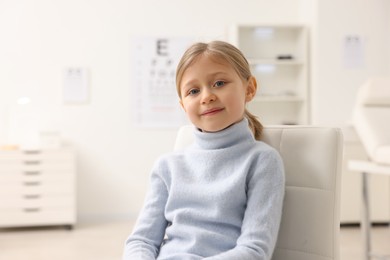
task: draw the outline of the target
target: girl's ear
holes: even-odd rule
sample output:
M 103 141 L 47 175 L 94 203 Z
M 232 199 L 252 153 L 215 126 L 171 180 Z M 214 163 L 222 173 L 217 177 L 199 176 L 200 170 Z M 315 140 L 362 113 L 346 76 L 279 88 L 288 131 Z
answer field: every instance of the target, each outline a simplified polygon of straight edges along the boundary
M 255 77 L 251 76 L 248 80 L 248 84 L 246 90 L 246 97 L 245 101 L 248 102 L 252 100 L 256 94 L 257 90 L 257 82 Z

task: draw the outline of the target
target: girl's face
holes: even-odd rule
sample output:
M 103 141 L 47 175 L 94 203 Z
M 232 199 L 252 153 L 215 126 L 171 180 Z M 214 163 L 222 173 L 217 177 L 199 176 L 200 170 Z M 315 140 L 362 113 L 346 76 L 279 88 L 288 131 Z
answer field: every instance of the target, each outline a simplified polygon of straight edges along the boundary
M 244 118 L 245 104 L 253 98 L 256 92 L 257 87 L 255 78 L 251 78 L 247 80 L 241 78 L 231 65 L 226 62 L 216 60 L 205 55 L 201 55 L 194 63 L 185 70 L 182 79 L 180 83 L 181 97 L 180 103 L 192 123 L 200 129 L 206 132 L 214 132 L 222 130 L 237 122 L 241 121 Z

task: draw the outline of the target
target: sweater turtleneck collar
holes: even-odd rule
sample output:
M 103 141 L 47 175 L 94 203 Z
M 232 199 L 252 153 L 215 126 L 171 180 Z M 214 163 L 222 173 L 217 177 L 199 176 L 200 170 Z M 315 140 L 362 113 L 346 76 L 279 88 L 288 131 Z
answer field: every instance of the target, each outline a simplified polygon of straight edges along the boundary
M 254 137 L 248 125 L 248 120 L 245 118 L 239 122 L 232 125 L 227 128 L 217 132 L 203 132 L 196 128 L 194 130 L 195 145 L 202 149 L 209 150 L 216 149 L 220 149 L 227 148 L 242 142 L 251 142 L 255 141 Z

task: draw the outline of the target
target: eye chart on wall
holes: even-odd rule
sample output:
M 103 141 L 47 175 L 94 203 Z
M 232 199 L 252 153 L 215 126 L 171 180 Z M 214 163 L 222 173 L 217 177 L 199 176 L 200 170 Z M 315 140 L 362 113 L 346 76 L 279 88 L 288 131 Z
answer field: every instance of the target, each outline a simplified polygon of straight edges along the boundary
M 131 93 L 133 97 L 133 102 L 134 122 L 136 126 L 143 127 L 176 127 L 188 122 L 185 117 L 185 113 L 180 106 L 176 90 L 175 79 L 175 75 L 176 67 L 183 53 L 194 40 L 190 38 L 176 38 L 138 37 L 132 39 L 131 62 Z

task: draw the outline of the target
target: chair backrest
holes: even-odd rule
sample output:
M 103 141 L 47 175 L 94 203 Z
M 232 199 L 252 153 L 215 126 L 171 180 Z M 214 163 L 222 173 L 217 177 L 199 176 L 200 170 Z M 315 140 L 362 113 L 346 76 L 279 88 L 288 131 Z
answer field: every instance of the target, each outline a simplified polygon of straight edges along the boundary
M 390 158 L 385 158 L 381 155 L 383 151 L 382 147 L 390 147 L 390 121 L 390 78 L 374 78 L 366 81 L 359 89 L 357 94 L 357 98 L 353 114 L 353 123 L 363 145 L 371 160 L 382 163 L 390 163 Z
M 339 216 L 340 194 L 340 178 L 342 151 L 342 135 L 339 129 L 334 128 L 303 126 L 272 126 L 264 128 L 263 141 L 275 148 L 280 154 L 284 162 L 286 174 L 286 189 L 281 226 L 275 251 L 272 260 L 339 260 L 339 237 L 340 225 Z M 193 126 L 182 126 L 178 133 L 174 149 L 180 149 L 193 142 Z

